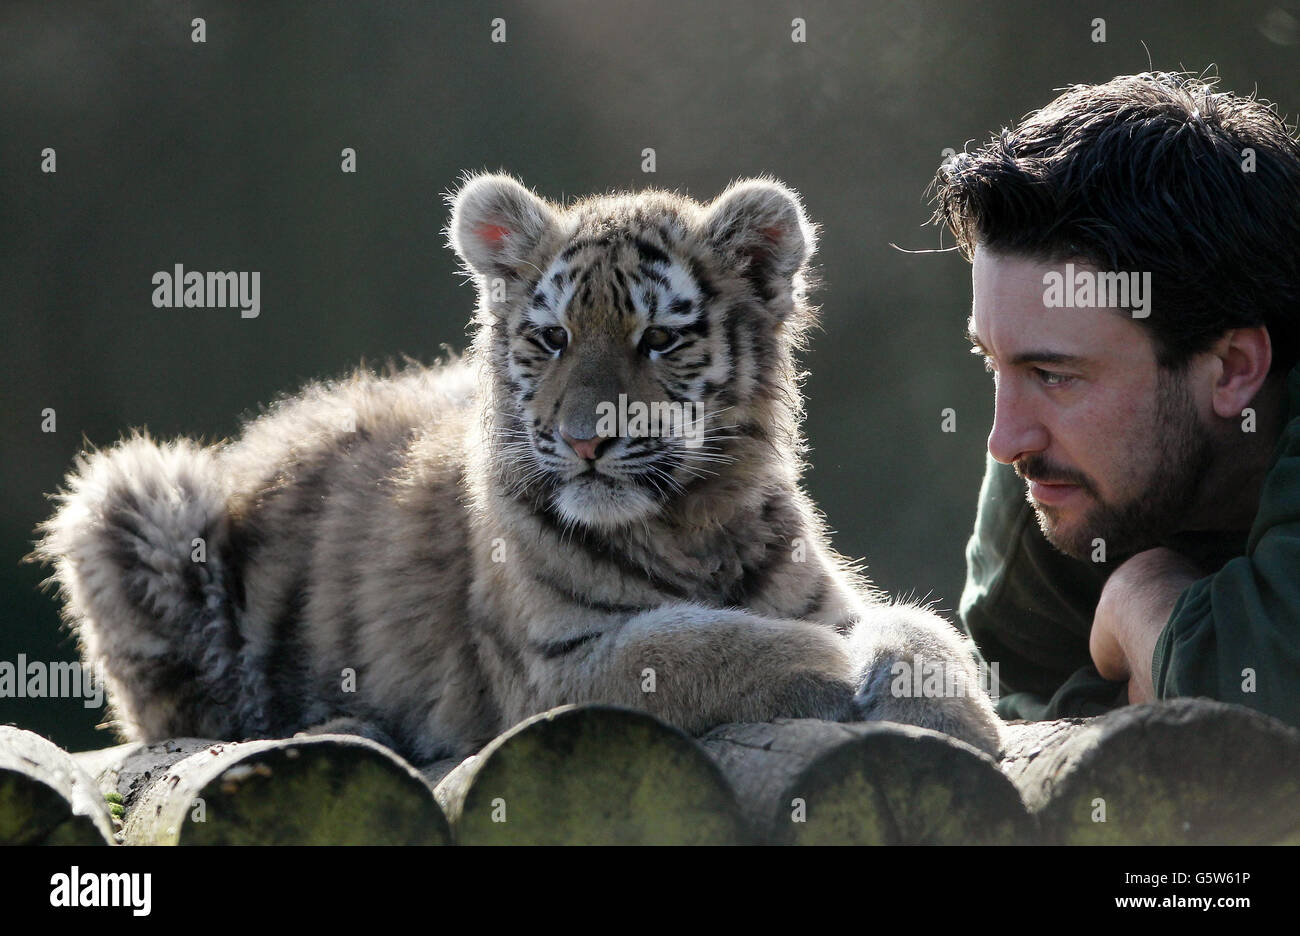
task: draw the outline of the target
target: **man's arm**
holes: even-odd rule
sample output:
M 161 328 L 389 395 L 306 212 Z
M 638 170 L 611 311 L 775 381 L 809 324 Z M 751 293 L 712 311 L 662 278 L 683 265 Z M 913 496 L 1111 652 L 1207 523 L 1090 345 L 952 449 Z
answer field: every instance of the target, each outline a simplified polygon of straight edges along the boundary
M 1183 592 L 1201 577 L 1201 569 L 1180 554 L 1167 548 L 1155 548 L 1135 555 L 1118 567 L 1106 582 L 1097 605 L 1089 641 L 1089 650 L 1099 674 L 1109 680 L 1127 682 L 1129 703 L 1152 701 L 1156 698 L 1152 677 L 1152 659 L 1157 641 Z

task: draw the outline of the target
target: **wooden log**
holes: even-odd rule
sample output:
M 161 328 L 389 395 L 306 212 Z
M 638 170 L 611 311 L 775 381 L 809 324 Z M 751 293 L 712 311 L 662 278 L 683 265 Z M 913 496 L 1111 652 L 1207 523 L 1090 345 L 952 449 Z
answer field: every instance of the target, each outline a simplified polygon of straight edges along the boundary
M 429 785 L 414 768 L 379 744 L 354 735 L 317 735 L 289 739 L 218 743 L 186 739 L 128 750 L 115 761 L 107 756 L 101 768 L 100 782 L 115 784 L 127 806 L 123 835 L 124 844 L 449 844 L 449 828 Z
M 122 804 L 124 809 L 129 808 L 137 796 L 170 766 L 195 752 L 213 747 L 219 743 L 213 740 L 190 738 L 178 738 L 152 744 L 132 742 L 94 751 L 76 753 L 71 756 L 85 772 L 94 778 L 102 793 Z
M 1250 709 L 1204 699 L 1179 699 L 1125 707 L 1095 718 L 1008 725 L 1003 771 L 1017 784 L 1030 811 L 1038 817 L 1046 842 L 1065 844 L 1300 844 L 1300 731 Z
M 967 744 L 926 729 L 883 722 L 837 723 L 803 719 L 783 719 L 770 723 L 726 725 L 709 732 L 700 741 L 728 777 L 756 836 L 774 844 L 1012 844 L 1033 842 L 1037 834 L 1017 792 L 990 757 Z
M 422 775 L 431 786 L 436 788 L 454 769 L 464 762 L 456 758 L 449 758 L 432 762 L 421 767 L 420 771 Z
M 0 726 L 0 844 L 111 844 L 114 839 L 109 807 L 92 778 L 83 771 L 68 753 L 35 733 L 8 726 Z
M 733 794 L 719 769 L 690 737 L 644 712 L 608 705 L 569 705 L 534 716 L 501 735 L 479 753 L 451 771 L 439 785 L 437 795 L 446 809 L 457 844 L 735 844 L 745 841 L 743 820 Z

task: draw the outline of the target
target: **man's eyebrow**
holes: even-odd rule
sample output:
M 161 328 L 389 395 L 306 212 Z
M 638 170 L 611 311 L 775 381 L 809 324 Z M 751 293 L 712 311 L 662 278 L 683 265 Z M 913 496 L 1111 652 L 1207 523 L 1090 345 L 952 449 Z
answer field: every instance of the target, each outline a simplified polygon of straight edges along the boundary
M 973 345 L 972 352 L 989 356 L 987 349 L 983 344 L 981 340 L 972 327 L 969 324 L 966 331 L 966 339 Z
M 1042 349 L 1030 349 L 1016 353 L 1009 362 L 1013 366 L 1021 366 L 1027 364 L 1045 364 L 1075 366 L 1084 364 L 1088 361 L 1087 357 Z M 972 345 L 971 353 L 993 357 L 973 329 L 968 327 L 966 336 Z
M 1011 366 L 1021 366 L 1027 364 L 1050 364 L 1055 365 L 1078 366 L 1086 363 L 1088 359 L 1081 356 L 1045 350 L 1033 349 L 1017 353 L 1011 360 Z

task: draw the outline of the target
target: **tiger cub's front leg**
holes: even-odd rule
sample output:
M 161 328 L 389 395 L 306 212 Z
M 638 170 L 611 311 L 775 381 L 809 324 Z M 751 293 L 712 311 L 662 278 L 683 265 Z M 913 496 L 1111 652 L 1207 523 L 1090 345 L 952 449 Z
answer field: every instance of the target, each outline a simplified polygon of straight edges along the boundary
M 846 641 L 827 626 L 687 604 L 674 604 L 637 614 L 603 632 L 574 635 L 556 641 L 531 644 L 532 664 L 543 671 L 530 681 L 537 695 L 526 704 L 535 711 L 565 703 L 591 701 L 621 704 L 647 711 L 693 734 L 723 723 L 767 721 L 779 717 L 803 717 L 842 721 L 855 720 L 853 671 Z
M 979 669 L 972 642 L 940 616 L 924 607 L 900 603 L 863 606 L 848 641 L 853 667 L 858 717 L 864 720 L 897 722 L 933 729 L 963 740 L 997 759 L 1002 746 L 1001 723 Z

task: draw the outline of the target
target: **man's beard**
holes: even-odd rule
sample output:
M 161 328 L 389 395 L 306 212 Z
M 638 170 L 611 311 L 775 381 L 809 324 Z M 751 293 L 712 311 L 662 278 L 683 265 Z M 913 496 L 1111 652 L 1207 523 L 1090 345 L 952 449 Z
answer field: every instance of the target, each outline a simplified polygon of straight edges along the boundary
M 1103 542 L 1106 557 L 1111 560 L 1154 547 L 1179 530 L 1187 518 L 1214 460 L 1214 435 L 1200 422 L 1183 373 L 1159 368 L 1155 420 L 1150 433 L 1140 437 L 1157 456 L 1146 481 L 1137 494 L 1121 504 L 1103 502 L 1092 479 L 1080 473 L 1057 468 L 1040 455 L 1033 455 L 1014 464 L 1019 477 L 1040 481 L 1078 484 L 1093 503 L 1070 533 L 1060 532 L 1056 508 L 1032 502 L 1043 534 L 1059 551 L 1078 559 L 1092 558 L 1099 540 Z

